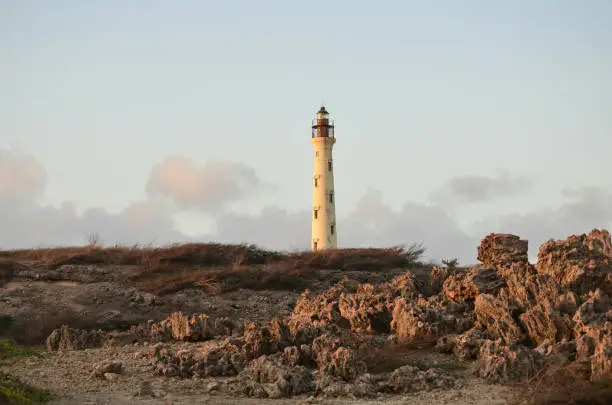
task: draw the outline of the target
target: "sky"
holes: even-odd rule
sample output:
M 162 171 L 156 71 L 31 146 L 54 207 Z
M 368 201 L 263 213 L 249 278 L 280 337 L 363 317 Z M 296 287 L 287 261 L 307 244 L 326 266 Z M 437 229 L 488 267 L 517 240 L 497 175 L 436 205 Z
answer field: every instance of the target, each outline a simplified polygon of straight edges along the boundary
M 82 244 L 94 233 L 106 244 L 162 244 L 187 241 L 249 242 L 271 249 L 293 250 L 309 248 L 313 153 L 310 141 L 310 121 L 323 102 L 337 124 L 334 160 L 338 247 L 424 244 L 429 259 L 458 258 L 463 263 L 476 263 L 476 246 L 490 232 L 514 233 L 530 241 L 530 257 L 535 257 L 541 242 L 612 225 L 612 183 L 610 179 L 612 140 L 612 3 L 608 0 L 434 0 L 238 1 L 68 1 L 0 0 L 0 249 Z

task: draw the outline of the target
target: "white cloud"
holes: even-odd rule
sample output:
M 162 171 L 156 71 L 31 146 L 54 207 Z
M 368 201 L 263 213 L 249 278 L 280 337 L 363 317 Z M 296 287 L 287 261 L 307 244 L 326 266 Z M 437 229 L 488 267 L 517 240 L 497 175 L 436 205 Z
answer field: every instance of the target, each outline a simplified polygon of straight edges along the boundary
M 222 209 L 228 204 L 248 196 L 256 191 L 261 184 L 260 180 L 253 169 L 243 164 L 225 161 L 212 161 L 200 167 L 184 157 L 171 157 L 156 165 L 152 169 L 146 187 L 147 193 L 152 196 L 162 196 L 171 198 L 180 208 L 197 208 L 205 211 L 216 212 Z
M 433 192 L 431 196 L 432 200 L 442 203 L 478 203 L 493 200 L 497 198 L 510 196 L 524 193 L 530 190 L 532 184 L 530 180 L 523 177 L 513 177 L 507 174 L 503 173 L 495 177 L 475 175 L 469 175 L 457 176 L 449 179 L 443 187 Z
M 224 162 L 215 162 L 199 167 L 182 158 L 171 158 L 155 166 L 147 183 L 148 199 L 131 204 L 119 213 L 111 213 L 100 207 L 92 207 L 79 214 L 69 201 L 58 207 L 44 206 L 39 203 L 46 185 L 45 169 L 33 156 L 12 151 L 0 152 L 0 248 L 21 248 L 42 245 L 70 245 L 86 243 L 88 234 L 97 233 L 106 244 L 123 243 L 162 244 L 189 240 L 254 243 L 267 248 L 287 250 L 309 248 L 311 213 L 307 211 L 292 212 L 275 206 L 266 207 L 256 215 L 240 214 L 226 210 L 228 204 L 250 196 L 262 184 L 253 169 L 240 164 Z M 452 214 L 440 205 L 407 202 L 399 209 L 394 209 L 384 201 L 382 191 L 370 190 L 355 204 L 355 208 L 345 215 L 339 213 L 338 232 L 340 247 L 383 247 L 424 242 L 428 258 L 434 259 L 458 257 L 461 263 L 475 263 L 476 249 L 480 239 L 490 232 L 513 233 L 530 240 L 532 257 L 541 243 L 550 238 L 565 238 L 569 234 L 586 232 L 595 227 L 606 228 L 612 223 L 612 193 L 599 188 L 585 187 L 562 191 L 563 202 L 556 208 L 539 209 L 528 214 L 511 214 L 478 219 L 468 230 L 462 229 Z M 173 217 L 176 213 L 188 211 L 193 215 L 198 212 L 214 212 L 215 231 L 197 237 L 188 237 L 178 229 Z M 492 195 L 490 190 L 508 192 L 521 189 L 518 185 L 491 186 L 491 182 L 484 181 L 485 186 L 472 187 L 452 180 L 449 184 L 463 184 L 451 190 L 469 201 Z M 168 196 L 175 202 L 168 205 Z

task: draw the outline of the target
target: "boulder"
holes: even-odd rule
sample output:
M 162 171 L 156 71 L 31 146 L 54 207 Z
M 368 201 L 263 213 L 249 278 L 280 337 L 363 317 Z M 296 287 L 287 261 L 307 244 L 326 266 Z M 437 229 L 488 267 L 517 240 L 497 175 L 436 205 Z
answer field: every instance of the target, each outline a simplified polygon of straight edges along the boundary
M 483 263 L 494 267 L 503 274 L 505 269 L 515 263 L 528 263 L 528 241 L 520 239 L 518 236 L 509 234 L 497 234 L 491 233 L 484 238 L 478 248 L 477 258 Z

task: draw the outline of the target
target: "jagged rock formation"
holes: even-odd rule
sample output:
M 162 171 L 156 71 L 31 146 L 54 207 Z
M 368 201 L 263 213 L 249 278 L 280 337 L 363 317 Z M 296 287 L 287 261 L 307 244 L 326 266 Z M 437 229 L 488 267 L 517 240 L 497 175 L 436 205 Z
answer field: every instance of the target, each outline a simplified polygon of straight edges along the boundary
M 91 348 L 101 347 L 104 340 L 104 332 L 97 330 L 92 330 L 94 331 L 69 328 L 68 326 L 63 326 L 59 329 L 54 329 L 46 340 L 46 347 L 48 351 L 53 352 L 71 350 L 81 350 Z
M 478 249 L 478 257 L 491 272 L 487 277 L 490 288 L 480 288 L 476 279 L 477 269 L 472 269 L 469 273 L 451 275 L 444 283 L 444 292 L 447 298 L 468 304 L 473 301 L 476 320 L 474 334 L 461 342 L 467 344 L 472 354 L 478 345 L 478 375 L 490 381 L 509 381 L 531 376 L 550 364 L 567 364 L 577 361 L 590 362 L 589 378 L 596 380 L 612 377 L 612 304 L 608 295 L 612 289 L 611 240 L 608 231 L 594 230 L 587 235 L 570 236 L 567 240 L 547 242 L 540 247 L 537 266 L 533 266 L 527 260 L 527 242 L 514 235 L 490 234 L 482 242 Z M 442 337 L 437 346 L 439 351 L 454 352 L 458 341 L 456 334 Z M 472 357 L 457 348 L 459 358 Z M 495 269 L 499 277 L 492 276 Z
M 377 345 L 375 339 L 387 344 L 392 341 L 435 345 L 438 351 L 451 354 L 463 361 L 475 361 L 477 375 L 490 382 L 510 382 L 532 377 L 553 366 L 572 366 L 581 371 L 584 378 L 594 380 L 612 378 L 612 243 L 608 231 L 593 230 L 589 235 L 570 236 L 567 240 L 547 242 L 540 247 L 537 266 L 527 262 L 527 241 L 510 234 L 489 234 L 478 247 L 478 258 L 483 263 L 467 270 L 435 268 L 428 283 L 423 284 L 409 271 L 381 284 L 361 284 L 346 278 L 319 294 L 306 291 L 299 298 L 291 314 L 263 324 L 246 323 L 241 329 L 225 318 L 213 319 L 204 314 L 189 315 L 177 313 L 162 321 L 143 325 L 128 332 L 104 334 L 98 331 L 89 332 L 64 328 L 54 331 L 46 343 L 51 351 L 134 343 L 134 339 L 165 342 L 156 344 L 152 355 L 156 375 L 185 377 L 232 377 L 239 390 L 249 396 L 277 398 L 310 393 L 331 396 L 370 396 L 379 393 L 404 393 L 456 385 L 455 379 L 438 369 L 403 364 L 375 373 L 368 369 L 365 353 Z M 170 342 L 186 342 L 183 350 L 174 350 Z

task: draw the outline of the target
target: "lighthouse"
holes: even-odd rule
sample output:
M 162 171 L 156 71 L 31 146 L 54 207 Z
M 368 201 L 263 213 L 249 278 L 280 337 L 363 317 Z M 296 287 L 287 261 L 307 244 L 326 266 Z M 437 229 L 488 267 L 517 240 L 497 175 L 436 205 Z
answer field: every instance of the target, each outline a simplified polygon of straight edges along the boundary
M 323 105 L 316 114 L 316 118 L 312 122 L 312 133 L 311 140 L 314 150 L 313 204 L 312 209 L 312 232 L 311 247 L 313 251 L 337 248 L 337 233 L 335 209 L 334 170 L 332 151 L 335 143 L 334 128 L 334 122 L 329 117 L 328 111 Z

